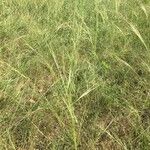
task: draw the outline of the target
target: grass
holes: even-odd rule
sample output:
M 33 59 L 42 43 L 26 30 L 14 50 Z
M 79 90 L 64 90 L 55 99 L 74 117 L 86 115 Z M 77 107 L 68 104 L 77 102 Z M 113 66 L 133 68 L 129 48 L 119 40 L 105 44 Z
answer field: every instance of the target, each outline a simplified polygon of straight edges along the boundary
M 0 150 L 149 150 L 150 146 L 150 0 L 48 0 L 0 0 Z

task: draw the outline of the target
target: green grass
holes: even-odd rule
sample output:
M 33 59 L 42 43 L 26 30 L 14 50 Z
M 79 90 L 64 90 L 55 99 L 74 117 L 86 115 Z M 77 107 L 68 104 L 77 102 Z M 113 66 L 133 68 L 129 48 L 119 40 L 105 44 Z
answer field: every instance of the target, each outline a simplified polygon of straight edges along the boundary
M 150 150 L 150 0 L 0 0 L 0 150 Z

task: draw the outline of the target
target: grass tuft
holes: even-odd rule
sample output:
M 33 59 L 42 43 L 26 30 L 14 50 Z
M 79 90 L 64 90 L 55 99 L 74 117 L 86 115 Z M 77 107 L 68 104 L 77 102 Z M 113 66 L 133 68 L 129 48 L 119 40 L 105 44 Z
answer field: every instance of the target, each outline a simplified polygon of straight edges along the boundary
M 104 150 L 149 150 L 150 144 L 150 20 L 150 0 L 144 0 L 88 0 L 1 0 L 0 3 L 0 150 Z

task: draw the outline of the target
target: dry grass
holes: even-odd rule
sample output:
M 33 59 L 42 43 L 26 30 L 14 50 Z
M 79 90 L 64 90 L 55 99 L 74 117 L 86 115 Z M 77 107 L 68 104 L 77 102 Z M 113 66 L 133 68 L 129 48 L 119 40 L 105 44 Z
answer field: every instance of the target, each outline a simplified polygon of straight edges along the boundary
M 100 0 L 31 0 L 1 0 L 0 5 L 0 150 L 79 150 L 149 150 L 150 144 L 150 53 L 150 4 L 149 0 Z

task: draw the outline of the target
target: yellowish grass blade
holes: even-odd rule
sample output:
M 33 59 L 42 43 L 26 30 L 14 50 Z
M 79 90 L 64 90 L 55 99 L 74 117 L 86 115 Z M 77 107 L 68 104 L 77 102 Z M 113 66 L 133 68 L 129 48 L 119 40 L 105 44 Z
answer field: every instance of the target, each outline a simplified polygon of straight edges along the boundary
M 89 89 L 82 94 L 75 102 L 79 101 L 81 99 L 87 95 L 94 90 L 100 86 L 98 86 L 90 89 Z
M 138 37 L 143 44 L 148 51 L 148 48 L 145 42 L 137 28 L 132 24 L 130 22 L 129 24 L 132 30 Z
M 0 63 L 6 65 L 12 70 L 19 74 L 21 76 L 27 79 L 29 79 L 29 77 L 28 77 L 23 74 L 17 69 L 6 62 L 5 62 L 1 60 L 0 59 Z

